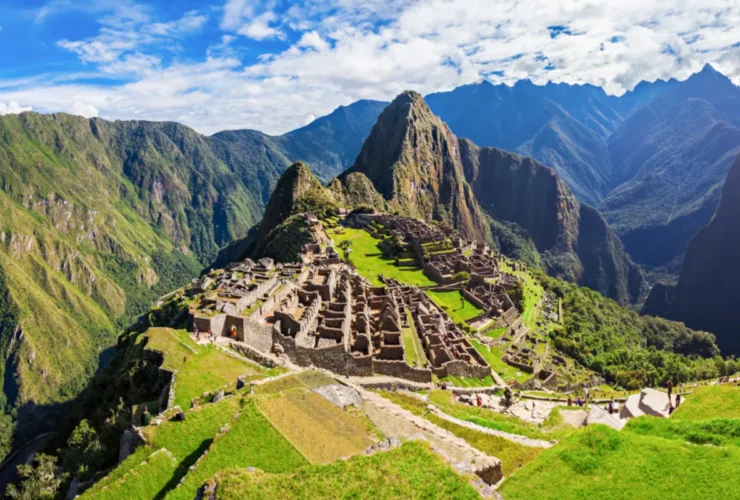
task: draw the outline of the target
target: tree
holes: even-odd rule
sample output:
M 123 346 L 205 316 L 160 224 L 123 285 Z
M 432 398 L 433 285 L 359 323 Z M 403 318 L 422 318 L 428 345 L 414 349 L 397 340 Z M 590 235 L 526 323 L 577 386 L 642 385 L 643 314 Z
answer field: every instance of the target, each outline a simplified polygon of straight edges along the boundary
M 34 465 L 27 464 L 19 466 L 17 468 L 20 479 L 20 485 L 7 485 L 6 494 L 9 498 L 24 500 L 51 499 L 55 498 L 61 485 L 67 476 L 56 473 L 56 464 L 57 458 L 46 454 L 38 454 L 34 460 Z
M 456 273 L 453 278 L 454 281 L 466 281 L 470 279 L 470 275 L 468 272 L 464 271 L 459 271 L 461 272 Z
M 726 376 L 727 374 L 727 365 L 726 363 L 721 356 L 715 356 L 714 360 L 718 376 Z
M 102 455 L 103 449 L 95 429 L 91 427 L 86 419 L 83 419 L 73 431 L 70 436 L 67 442 L 67 447 L 62 454 L 64 468 L 68 471 L 83 478 L 90 465 L 95 465 Z
M 726 374 L 729 376 L 733 375 L 738 372 L 738 368 L 737 363 L 734 359 L 731 358 L 727 360 L 726 367 Z

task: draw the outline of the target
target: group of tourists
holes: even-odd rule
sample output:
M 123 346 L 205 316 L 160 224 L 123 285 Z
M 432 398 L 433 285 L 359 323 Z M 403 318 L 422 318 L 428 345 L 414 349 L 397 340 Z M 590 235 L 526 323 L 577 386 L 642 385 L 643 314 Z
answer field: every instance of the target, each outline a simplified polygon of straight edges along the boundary
M 204 337 L 205 341 L 215 343 L 216 339 L 217 339 L 217 335 L 209 330 L 205 333 L 200 332 L 200 331 L 196 326 L 194 329 L 194 334 L 197 342 L 201 342 L 201 337 Z

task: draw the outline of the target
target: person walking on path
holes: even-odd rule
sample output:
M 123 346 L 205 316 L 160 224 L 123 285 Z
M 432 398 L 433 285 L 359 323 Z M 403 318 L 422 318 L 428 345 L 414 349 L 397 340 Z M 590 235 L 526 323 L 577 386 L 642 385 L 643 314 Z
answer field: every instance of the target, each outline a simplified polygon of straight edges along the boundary
M 672 381 L 669 379 L 666 383 L 667 391 L 669 399 L 670 399 L 671 395 L 672 395 L 673 385 Z

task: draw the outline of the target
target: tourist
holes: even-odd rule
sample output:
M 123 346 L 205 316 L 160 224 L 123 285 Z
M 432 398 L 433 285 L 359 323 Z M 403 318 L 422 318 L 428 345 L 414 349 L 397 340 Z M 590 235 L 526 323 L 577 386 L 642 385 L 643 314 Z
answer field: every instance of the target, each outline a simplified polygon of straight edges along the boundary
M 613 403 L 610 401 L 607 405 L 607 410 L 610 415 L 613 414 Z
M 676 394 L 675 402 L 675 406 L 677 409 L 681 402 L 681 396 L 680 394 Z
M 151 415 L 149 412 L 147 407 L 145 405 L 141 419 L 142 423 L 143 426 L 147 426 L 150 425 L 151 421 Z
M 480 394 L 478 394 L 476 398 L 477 404 L 478 407 L 482 407 L 483 402 Z
M 573 405 L 573 401 L 572 396 L 569 395 L 567 401 L 567 406 L 570 407 Z
M 673 384 L 671 380 L 669 379 L 666 383 L 666 385 L 668 393 L 668 397 L 670 398 L 672 394 L 673 386 Z
M 198 328 L 197 327 L 194 329 L 194 333 L 197 341 L 200 341 L 200 332 Z
M 583 407 L 583 401 L 580 396 L 579 396 L 576 401 L 577 406 L 582 407 Z
M 235 326 L 232 325 L 230 329 L 230 334 L 229 334 L 232 339 L 236 339 L 236 335 L 237 335 Z

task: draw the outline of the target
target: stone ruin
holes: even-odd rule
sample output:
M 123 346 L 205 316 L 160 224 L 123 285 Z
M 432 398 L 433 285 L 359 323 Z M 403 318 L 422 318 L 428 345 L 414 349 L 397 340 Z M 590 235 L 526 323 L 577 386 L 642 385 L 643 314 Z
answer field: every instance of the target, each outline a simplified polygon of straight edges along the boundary
M 342 375 L 355 376 L 387 375 L 417 382 L 431 382 L 433 374 L 439 377 L 454 376 L 484 378 L 492 373 L 490 367 L 443 310 L 439 309 L 422 290 L 387 279 L 381 286 L 374 286 L 341 261 L 332 247 L 311 244 L 304 247 L 300 264 L 276 264 L 269 259 L 242 262 L 207 275 L 215 289 L 204 291 L 199 305 L 191 310 L 194 327 L 244 345 L 256 353 L 275 353 L 286 356 L 297 365 L 323 368 Z M 409 331 L 418 338 L 428 362 L 426 367 L 409 366 L 403 338 Z

